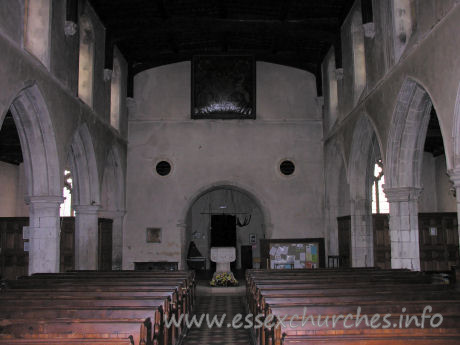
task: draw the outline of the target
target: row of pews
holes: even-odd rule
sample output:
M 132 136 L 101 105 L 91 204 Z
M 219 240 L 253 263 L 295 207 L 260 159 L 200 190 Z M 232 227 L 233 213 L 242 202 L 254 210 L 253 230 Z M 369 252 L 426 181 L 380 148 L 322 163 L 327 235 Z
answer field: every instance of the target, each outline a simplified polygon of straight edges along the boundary
M 260 315 L 260 321 L 268 321 L 264 327 L 255 327 L 254 335 L 259 345 L 298 345 L 302 344 L 315 345 L 381 345 L 385 344 L 402 345 L 412 344 L 423 345 L 460 345 L 460 293 L 454 284 L 433 284 L 429 275 L 419 272 L 404 270 L 382 270 L 371 268 L 356 269 L 272 270 L 248 270 L 246 274 L 248 307 L 253 316 Z M 279 322 L 278 327 L 270 327 Z
M 192 313 L 195 296 L 195 277 L 193 271 L 112 271 L 108 272 L 94 271 L 75 271 L 66 273 L 46 274 L 37 274 L 4 283 L 0 293 L 0 344 L 16 345 L 49 344 L 72 345 L 174 345 L 178 343 L 184 331 L 183 327 L 167 327 L 167 323 L 173 316 L 178 320 L 181 314 Z

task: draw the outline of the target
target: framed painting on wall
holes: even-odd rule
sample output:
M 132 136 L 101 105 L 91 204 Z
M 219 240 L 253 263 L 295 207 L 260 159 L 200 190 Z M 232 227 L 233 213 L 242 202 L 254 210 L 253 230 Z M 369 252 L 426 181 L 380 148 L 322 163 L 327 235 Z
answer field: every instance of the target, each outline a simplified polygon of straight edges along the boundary
M 192 61 L 191 110 L 191 115 L 192 119 L 255 119 L 256 115 L 255 85 L 256 85 L 254 56 L 220 55 L 200 55 L 194 57 Z

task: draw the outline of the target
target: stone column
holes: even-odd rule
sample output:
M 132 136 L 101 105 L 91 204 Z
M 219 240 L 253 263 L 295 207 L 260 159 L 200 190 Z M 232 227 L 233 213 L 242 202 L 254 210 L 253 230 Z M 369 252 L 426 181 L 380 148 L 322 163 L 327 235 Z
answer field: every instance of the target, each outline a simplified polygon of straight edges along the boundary
M 94 270 L 98 269 L 98 213 L 100 206 L 98 205 L 75 205 L 74 208 L 76 213 L 75 228 L 75 269 L 80 270 Z
M 100 211 L 99 216 L 103 218 L 108 218 L 113 220 L 112 231 L 112 270 L 122 270 L 122 262 L 123 240 L 123 227 L 124 217 L 127 211 Z
M 351 247 L 352 267 L 372 267 L 374 263 L 373 244 L 372 216 L 370 212 L 371 208 L 370 201 L 366 199 L 356 200 L 351 202 Z
M 33 196 L 26 199 L 29 206 L 29 226 L 24 228 L 24 238 L 29 238 L 29 274 L 38 273 L 50 273 L 59 272 L 60 258 L 60 219 L 59 215 L 60 205 L 64 200 L 62 196 Z
M 390 207 L 390 221 L 389 225 L 390 229 L 391 249 L 391 267 L 395 269 L 402 268 L 410 269 L 416 271 L 420 271 L 419 231 L 418 222 L 418 199 L 422 190 L 421 188 L 409 187 L 400 187 L 398 188 L 384 188 Z
M 457 167 L 449 171 L 450 178 L 453 183 L 453 185 L 455 189 L 457 208 L 458 229 L 459 239 L 459 246 L 460 244 L 460 166 Z

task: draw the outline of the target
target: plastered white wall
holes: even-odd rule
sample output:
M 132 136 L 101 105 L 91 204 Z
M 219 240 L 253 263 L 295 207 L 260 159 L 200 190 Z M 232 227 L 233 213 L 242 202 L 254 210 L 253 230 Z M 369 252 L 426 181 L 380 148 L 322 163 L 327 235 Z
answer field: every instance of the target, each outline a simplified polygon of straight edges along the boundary
M 185 250 L 185 219 L 187 211 L 195 197 L 206 188 L 221 185 L 233 185 L 249 192 L 257 198 L 266 219 L 266 234 L 267 238 L 323 237 L 323 183 L 322 120 L 316 104 L 315 78 L 308 72 L 267 63 L 257 63 L 257 120 L 190 120 L 190 62 L 185 62 L 148 70 L 136 76 L 134 85 L 135 91 L 136 111 L 129 119 L 129 134 L 127 186 L 127 208 L 126 229 L 124 235 L 124 268 L 132 268 L 135 261 L 182 261 Z M 145 243 L 145 232 L 147 227 L 160 227 L 163 231 L 162 244 Z M 279 163 L 286 158 L 292 159 L 296 165 L 294 176 L 288 177 L 279 174 Z M 169 176 L 161 177 L 155 173 L 155 164 L 162 159 L 170 160 L 173 170 Z

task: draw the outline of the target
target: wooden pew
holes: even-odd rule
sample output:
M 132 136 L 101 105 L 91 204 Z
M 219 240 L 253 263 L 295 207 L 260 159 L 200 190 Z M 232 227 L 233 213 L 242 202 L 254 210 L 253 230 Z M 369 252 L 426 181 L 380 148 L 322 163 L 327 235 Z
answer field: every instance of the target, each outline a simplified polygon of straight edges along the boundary
M 268 271 L 247 272 L 247 297 L 250 309 L 254 314 L 261 313 L 266 316 L 272 314 L 279 318 L 286 316 L 287 320 L 297 315 L 302 315 L 305 306 L 310 314 L 333 315 L 353 313 L 360 306 L 366 306 L 369 316 L 379 312 L 383 315 L 393 312 L 400 306 L 419 308 L 416 312 L 421 313 L 420 308 L 432 304 L 445 314 L 446 320 L 441 330 L 436 329 L 426 342 L 426 334 L 415 328 L 399 330 L 397 336 L 385 329 L 348 329 L 342 325 L 333 329 L 317 329 L 308 325 L 294 330 L 289 328 L 269 329 L 259 329 L 258 338 L 262 345 L 297 344 L 393 344 L 392 340 L 400 338 L 399 343 L 442 344 L 460 343 L 460 330 L 458 326 L 460 319 L 460 297 L 451 286 L 429 284 L 429 276 L 416 272 L 409 272 L 405 270 L 392 271 L 366 270 L 341 271 L 315 270 L 296 272 L 287 269 L 278 275 L 278 270 Z
M 159 273 L 143 272 L 102 272 L 101 276 L 94 272 L 74 272 L 70 274 L 40 274 L 7 283 L 8 288 L 0 293 L 0 316 L 4 325 L 0 339 L 4 343 L 13 338 L 17 344 L 19 340 L 10 335 L 15 334 L 27 335 L 27 340 L 34 342 L 36 338 L 45 337 L 50 343 L 58 342 L 60 337 L 70 344 L 78 339 L 84 342 L 86 338 L 94 338 L 103 343 L 126 343 L 126 339 L 113 338 L 112 330 L 117 334 L 122 331 L 130 334 L 130 343 L 168 345 L 175 344 L 178 339 L 178 332 L 173 328 L 165 329 L 163 314 L 167 317 L 174 312 L 174 299 L 177 300 L 176 308 L 177 314 L 191 311 L 193 305 L 194 273 L 184 272 L 163 272 Z M 132 329 L 140 320 L 143 325 L 138 332 Z M 30 333 L 30 329 L 39 330 L 40 334 Z M 155 320 L 148 326 L 147 320 Z M 76 339 L 68 339 L 70 333 Z M 119 326 L 121 331 L 114 331 Z

